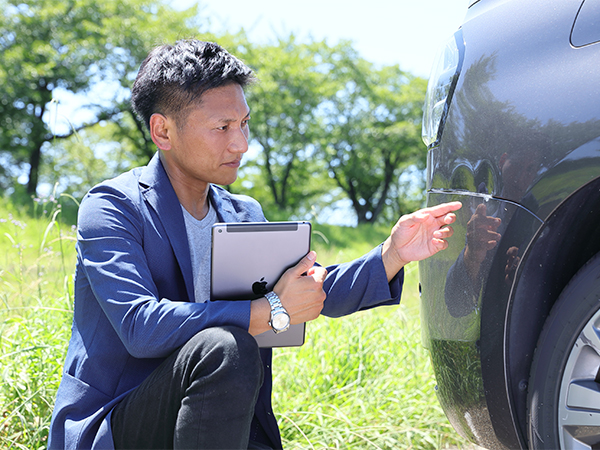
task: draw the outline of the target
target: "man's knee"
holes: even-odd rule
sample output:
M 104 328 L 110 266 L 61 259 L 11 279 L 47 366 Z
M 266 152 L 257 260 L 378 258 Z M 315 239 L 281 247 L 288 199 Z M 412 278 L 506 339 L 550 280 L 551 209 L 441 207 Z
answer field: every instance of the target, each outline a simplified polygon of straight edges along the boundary
M 187 344 L 198 350 L 200 354 L 197 361 L 204 369 L 211 367 L 216 377 L 221 379 L 221 383 L 229 383 L 240 389 L 246 389 L 252 386 L 259 388 L 263 381 L 263 366 L 256 340 L 247 331 L 235 326 L 225 326 L 206 329 L 198 333 Z

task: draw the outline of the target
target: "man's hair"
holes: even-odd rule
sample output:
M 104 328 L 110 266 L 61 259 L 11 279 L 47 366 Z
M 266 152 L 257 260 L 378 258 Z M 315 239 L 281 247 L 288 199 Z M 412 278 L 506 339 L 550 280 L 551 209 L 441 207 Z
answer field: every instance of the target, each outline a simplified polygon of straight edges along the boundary
M 182 126 L 183 113 L 191 104 L 200 104 L 202 94 L 211 89 L 235 83 L 244 88 L 255 80 L 252 70 L 242 62 L 217 44 L 191 39 L 178 41 L 173 45 L 162 45 L 151 51 L 141 65 L 132 89 L 131 100 L 133 110 L 149 129 L 150 117 L 155 113 L 173 116 L 178 126 Z

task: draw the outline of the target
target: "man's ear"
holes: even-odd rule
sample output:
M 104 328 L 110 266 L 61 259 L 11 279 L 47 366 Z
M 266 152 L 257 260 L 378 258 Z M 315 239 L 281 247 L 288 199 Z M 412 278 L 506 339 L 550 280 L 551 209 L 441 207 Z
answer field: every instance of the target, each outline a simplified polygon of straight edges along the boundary
M 171 122 L 163 115 L 159 113 L 154 113 L 150 118 L 150 123 L 149 121 L 151 138 L 160 150 L 166 151 L 171 149 L 170 130 Z

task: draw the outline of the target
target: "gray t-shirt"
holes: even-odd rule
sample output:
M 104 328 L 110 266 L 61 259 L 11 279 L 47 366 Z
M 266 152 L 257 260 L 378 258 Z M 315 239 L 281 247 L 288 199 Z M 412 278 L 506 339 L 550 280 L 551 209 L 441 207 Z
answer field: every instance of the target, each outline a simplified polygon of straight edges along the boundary
M 192 268 L 194 277 L 194 294 L 196 302 L 205 302 L 209 300 L 210 296 L 211 245 L 211 231 L 212 227 L 217 221 L 216 211 L 209 201 L 209 213 L 201 220 L 197 220 L 182 206 L 190 252 Z

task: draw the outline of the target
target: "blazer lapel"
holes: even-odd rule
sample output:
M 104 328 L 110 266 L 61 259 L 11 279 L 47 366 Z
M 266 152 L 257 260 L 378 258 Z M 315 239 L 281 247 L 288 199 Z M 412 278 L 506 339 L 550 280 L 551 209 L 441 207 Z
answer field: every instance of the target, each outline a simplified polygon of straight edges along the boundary
M 183 215 L 179 201 L 159 158 L 157 152 L 143 171 L 139 179 L 140 191 L 148 204 L 156 212 L 156 216 L 163 226 L 183 275 L 189 300 L 194 299 L 193 276 L 190 253 Z
M 223 223 L 228 222 L 236 222 L 240 221 L 232 204 L 230 199 L 220 195 L 215 186 L 211 184 L 209 192 L 209 197 L 212 205 L 215 209 L 217 213 L 218 220 Z
M 258 222 L 266 220 L 259 205 L 256 201 L 242 200 L 243 196 L 237 196 L 233 195 L 221 187 L 210 184 L 209 196 L 211 203 L 216 209 L 218 218 L 220 222 Z

